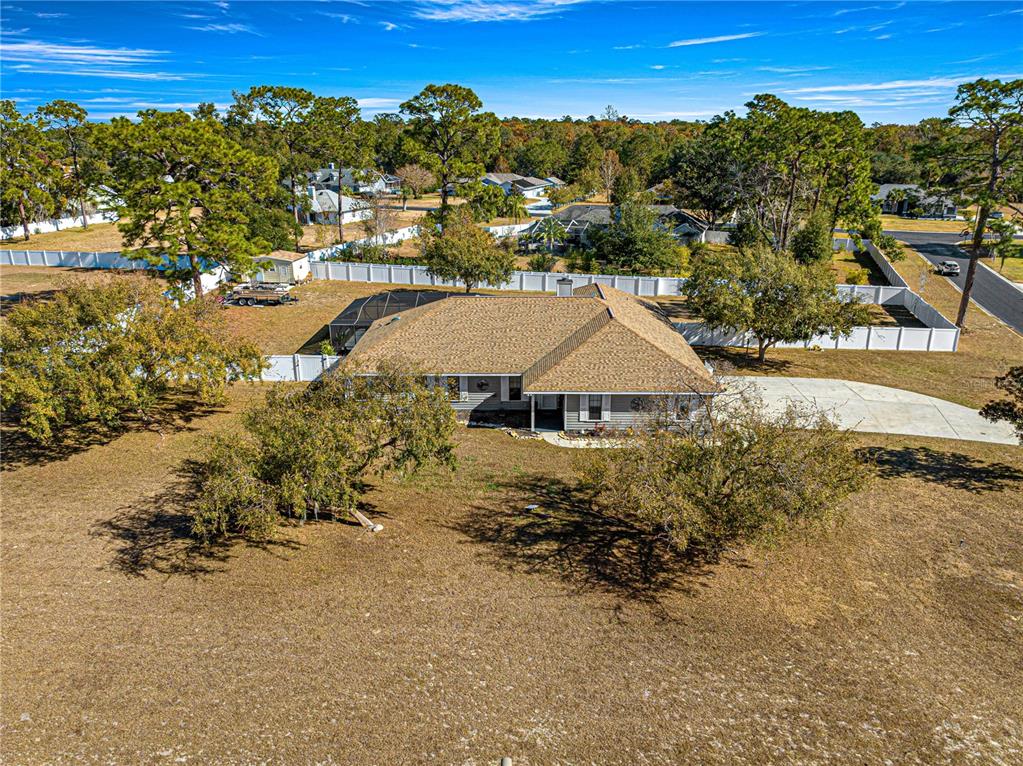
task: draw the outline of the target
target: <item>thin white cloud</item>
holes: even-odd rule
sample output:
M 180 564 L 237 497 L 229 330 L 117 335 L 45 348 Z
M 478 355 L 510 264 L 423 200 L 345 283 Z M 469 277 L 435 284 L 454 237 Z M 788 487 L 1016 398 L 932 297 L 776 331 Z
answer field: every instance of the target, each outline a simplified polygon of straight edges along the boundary
M 650 68 L 654 70 L 661 70 L 665 69 L 665 65 L 661 65 L 657 64 L 659 65 L 651 65 Z
M 37 12 L 33 14 L 36 18 L 45 19 L 51 19 L 62 18 L 67 17 L 68 14 L 64 13 L 48 12 Z
M 230 8 L 230 4 L 223 0 L 217 0 L 219 1 L 212 3 L 217 7 L 225 11 L 226 11 Z
M 829 70 L 832 67 L 826 66 L 761 66 L 756 68 L 759 71 L 786 74 L 795 74 Z
M 872 11 L 888 11 L 897 10 L 903 7 L 907 3 L 903 2 L 899 2 L 891 6 L 882 6 L 874 5 L 840 9 L 834 12 L 832 16 L 836 17 L 852 13 L 858 13 Z
M 121 69 L 64 69 L 60 70 L 35 67 L 31 65 L 18 65 L 14 68 L 26 73 L 39 74 L 80 76 L 95 78 L 107 78 L 148 81 L 178 81 L 203 76 L 193 73 L 186 76 L 180 74 L 164 72 L 144 72 Z
M 680 40 L 672 42 L 666 47 L 672 48 L 711 44 L 758 37 L 764 35 L 763 31 L 746 33 Z
M 882 35 L 877 36 L 873 39 L 878 40 L 887 40 L 892 38 L 892 34 L 884 34 Z
M 146 64 L 159 60 L 169 52 L 151 49 L 107 48 L 88 45 L 74 45 L 33 40 L 12 42 L 0 42 L 0 56 L 6 61 L 34 63 L 44 62 L 49 65 L 58 64 L 78 65 L 127 66 Z
M 380 24 L 384 29 L 386 31 L 393 31 L 399 28 L 398 24 L 388 21 L 381 21 Z
M 955 87 L 962 83 L 984 77 L 990 79 L 1001 78 L 1005 79 L 1018 78 L 1023 75 L 1014 73 L 1008 74 L 970 75 L 938 77 L 918 80 L 896 80 L 881 82 L 815 86 L 784 90 L 780 92 L 787 94 L 803 94 L 808 93 L 861 92 L 880 91 L 927 87 Z
M 239 23 L 212 23 L 204 25 L 188 27 L 189 29 L 204 32 L 231 34 L 237 34 L 239 33 L 263 36 L 260 32 L 254 29 L 250 25 Z
M 633 44 L 630 45 L 613 46 L 612 50 L 629 50 L 642 48 L 643 46 L 639 44 Z
M 360 108 L 376 108 L 394 106 L 398 105 L 400 103 L 400 99 L 393 98 L 371 97 L 356 99 Z
M 417 18 L 433 21 L 484 22 L 529 21 L 549 16 L 587 0 L 418 0 L 416 10 L 412 13 Z
M 318 11 L 317 14 L 321 16 L 338 20 L 346 24 L 352 22 L 357 22 L 357 17 L 353 16 L 349 14 L 323 11 Z

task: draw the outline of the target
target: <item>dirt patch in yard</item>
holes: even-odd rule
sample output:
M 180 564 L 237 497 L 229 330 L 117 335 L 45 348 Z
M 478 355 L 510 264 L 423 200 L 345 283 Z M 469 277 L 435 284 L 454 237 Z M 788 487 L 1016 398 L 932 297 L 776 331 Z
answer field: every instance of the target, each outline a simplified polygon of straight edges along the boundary
M 683 562 L 648 556 L 627 527 L 592 515 L 572 482 L 572 451 L 486 429 L 458 431 L 460 467 L 455 475 L 433 474 L 409 483 L 380 482 L 365 509 L 386 528 L 375 536 L 349 524 L 323 523 L 290 528 L 274 546 L 196 549 L 186 535 L 188 486 L 177 473 L 203 433 L 233 428 L 238 408 L 264 389 L 236 386 L 229 407 L 167 434 L 134 433 L 58 460 L 6 469 L 3 480 L 3 753 L 13 763 L 73 762 L 332 763 L 493 763 L 506 754 L 517 764 L 583 763 L 628 764 L 811 762 L 899 763 L 1016 762 L 1023 756 L 1020 713 L 1023 589 L 1023 450 L 936 440 L 858 436 L 880 476 L 850 501 L 847 523 L 827 534 L 767 551 L 735 550 L 719 562 Z

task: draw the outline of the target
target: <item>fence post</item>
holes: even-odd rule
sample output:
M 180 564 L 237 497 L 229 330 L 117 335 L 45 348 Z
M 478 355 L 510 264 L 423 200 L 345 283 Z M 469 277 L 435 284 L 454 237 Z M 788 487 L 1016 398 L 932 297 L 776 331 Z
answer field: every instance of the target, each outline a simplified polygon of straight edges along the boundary
M 903 326 L 900 325 L 898 330 L 896 350 L 902 351 L 903 330 Z
M 293 368 L 293 379 L 297 382 L 301 382 L 301 367 L 300 358 L 298 354 L 292 354 Z

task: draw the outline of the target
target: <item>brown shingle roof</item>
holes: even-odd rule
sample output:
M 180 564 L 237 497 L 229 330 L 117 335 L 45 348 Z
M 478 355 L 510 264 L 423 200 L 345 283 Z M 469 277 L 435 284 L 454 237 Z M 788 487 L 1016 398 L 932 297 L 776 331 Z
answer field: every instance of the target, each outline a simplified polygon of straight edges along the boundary
M 589 298 L 534 296 L 452 296 L 452 297 L 375 321 L 349 354 L 352 361 L 369 367 L 386 358 L 400 359 L 428 373 L 499 374 L 519 374 L 595 315 L 607 308 Z
M 616 289 L 594 285 L 576 289 L 572 297 L 538 296 L 455 296 L 375 321 L 351 352 L 350 361 L 368 370 L 387 358 L 400 360 L 430 374 L 521 374 L 526 392 L 623 392 L 716 391 L 714 380 L 681 335 L 650 305 Z

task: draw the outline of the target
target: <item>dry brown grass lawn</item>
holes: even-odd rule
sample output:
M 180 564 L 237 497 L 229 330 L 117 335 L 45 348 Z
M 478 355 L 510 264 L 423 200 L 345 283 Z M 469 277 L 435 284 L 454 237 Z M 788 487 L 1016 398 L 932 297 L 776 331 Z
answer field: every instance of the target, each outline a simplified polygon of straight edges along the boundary
M 918 219 L 904 218 L 892 215 L 880 215 L 883 229 L 891 231 L 919 231 L 953 233 L 960 233 L 969 226 L 967 221 L 954 221 L 930 219 Z
M 1023 449 L 935 440 L 866 437 L 880 476 L 848 503 L 848 521 L 836 530 L 770 551 L 737 550 L 718 563 L 644 561 L 623 525 L 591 516 L 572 488 L 571 451 L 486 430 L 459 430 L 459 472 L 377 486 L 365 510 L 386 527 L 374 537 L 357 526 L 327 522 L 289 529 L 275 545 L 194 551 L 185 537 L 186 490 L 175 473 L 203 433 L 232 427 L 238 407 L 264 389 L 246 384 L 234 390 L 229 408 L 164 433 L 137 432 L 56 460 L 8 448 L 3 478 L 2 713 L 5 763 L 493 763 L 506 754 L 517 764 L 1018 763 L 1023 757 L 1019 691 L 1023 684 L 1023 546 Z
M 119 251 L 122 247 L 122 239 L 116 223 L 92 224 L 88 229 L 72 229 L 56 232 L 32 235 L 27 242 L 21 236 L 0 243 L 0 248 L 16 250 L 59 250 L 94 252 Z
M 868 271 L 867 285 L 886 285 L 887 281 L 870 256 L 864 253 L 860 253 L 843 250 L 834 251 L 832 262 L 832 270 L 835 274 L 836 283 L 847 284 L 849 273 L 860 269 Z

